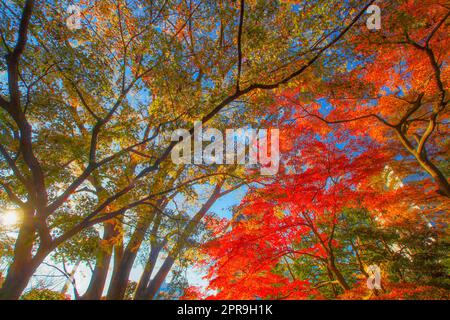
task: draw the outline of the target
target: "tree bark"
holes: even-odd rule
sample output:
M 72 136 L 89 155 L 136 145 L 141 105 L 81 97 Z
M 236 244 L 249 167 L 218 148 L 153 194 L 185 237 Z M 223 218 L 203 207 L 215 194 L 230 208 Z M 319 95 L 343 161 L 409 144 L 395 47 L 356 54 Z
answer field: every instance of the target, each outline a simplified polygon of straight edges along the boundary
M 100 249 L 97 256 L 96 260 L 96 264 L 93 272 L 89 286 L 85 293 L 81 298 L 83 300 L 100 300 L 102 297 L 111 260 L 113 247 L 113 243 L 109 243 L 113 238 L 115 234 L 114 226 L 110 221 L 104 222 L 104 233 L 103 240 L 108 244 Z
M 439 187 L 438 193 L 442 195 L 450 198 L 450 184 L 447 179 L 444 175 L 426 156 L 420 155 L 416 157 L 418 158 L 417 159 L 420 164 L 431 176 Z
M 227 194 L 230 190 L 220 193 L 224 182 L 224 180 L 217 183 L 212 193 L 208 199 L 194 216 L 189 221 L 185 227 L 184 231 L 175 245 L 170 251 L 163 264 L 153 279 L 148 283 L 152 272 L 145 274 L 146 279 L 141 279 L 136 296 L 136 299 L 145 300 L 153 299 L 170 271 L 177 257 L 180 253 L 187 240 L 201 220 L 216 201 L 218 199 L 225 194 Z M 154 259 L 150 267 L 152 271 L 155 264 L 161 248 L 156 251 L 156 256 L 150 255 L 149 260 Z M 144 285 L 149 285 L 142 292 L 141 283 Z M 146 283 L 143 282 L 146 280 Z
M 149 285 L 144 294 L 145 300 L 150 300 L 154 299 L 155 295 L 156 295 L 171 269 L 175 261 L 174 257 L 168 256 L 165 260 L 163 264 L 156 275 L 155 275 L 154 279 L 152 279 Z
M 153 245 L 148 259 L 144 268 L 144 270 L 137 287 L 134 299 L 137 300 L 146 300 L 146 291 L 152 274 L 158 257 L 160 252 L 165 244 L 165 243 L 159 245 Z
M 18 300 L 28 284 L 29 280 L 32 276 L 36 270 L 39 264 L 27 262 L 20 261 L 15 261 L 8 270 L 8 274 L 2 287 L 0 290 L 0 300 Z
M 148 217 L 143 222 L 139 223 L 134 232 L 127 246 L 119 263 L 115 266 L 108 291 L 107 298 L 109 300 L 120 300 L 124 299 L 124 297 L 128 283 L 128 280 L 135 260 L 137 256 L 138 251 L 144 239 L 144 235 L 150 226 L 152 219 Z
M 14 247 L 14 261 L 10 266 L 3 284 L 0 290 L 0 300 L 17 300 L 25 289 L 30 279 L 37 268 L 45 258 L 48 252 L 47 252 L 42 249 L 33 257 L 32 252 L 35 234 L 35 228 L 33 224 L 33 215 L 29 213 L 24 215 L 24 220 Z
M 334 275 L 339 284 L 342 288 L 345 291 L 350 290 L 350 287 L 342 274 L 336 266 L 334 262 L 335 261 L 329 261 L 328 266 L 328 267 Z

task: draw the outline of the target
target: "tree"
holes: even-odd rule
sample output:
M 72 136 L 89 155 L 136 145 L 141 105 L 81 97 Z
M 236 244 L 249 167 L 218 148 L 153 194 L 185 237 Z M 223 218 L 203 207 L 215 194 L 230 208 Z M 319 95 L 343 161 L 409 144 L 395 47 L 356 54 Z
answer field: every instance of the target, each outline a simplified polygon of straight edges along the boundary
M 301 150 L 292 148 L 293 155 L 286 160 L 286 170 L 278 181 L 266 184 L 250 193 L 243 202 L 235 223 L 231 222 L 233 229 L 204 246 L 209 257 L 206 262 L 215 261 L 208 274 L 211 290 L 218 291 L 217 298 L 305 298 L 319 293 L 313 284 L 315 278 L 311 275 L 299 278 L 293 270 L 298 267 L 297 263 L 300 257 L 306 256 L 314 261 L 315 267 L 326 269 L 329 284 L 335 283 L 344 290 L 350 290 L 350 285 L 338 266 L 336 251 L 341 245 L 335 238 L 337 228 L 342 210 L 348 207 L 357 206 L 363 201 L 369 201 L 374 193 L 369 184 L 371 176 L 383 169 L 384 163 L 383 155 L 377 154 L 376 149 L 365 141 L 357 141 L 350 147 L 339 149 L 339 139 L 332 137 L 315 138 L 314 129 L 305 127 L 301 129 L 302 135 L 298 136 L 298 131 L 293 129 L 297 146 L 302 146 Z M 362 154 L 358 156 L 351 156 L 358 151 Z
M 448 247 L 447 213 L 439 210 L 427 211 L 408 201 L 409 193 L 401 181 L 393 182 L 392 170 L 386 165 L 392 160 L 389 150 L 379 141 L 369 136 L 362 136 L 352 129 L 318 130 L 315 122 L 301 120 L 294 123 L 289 122 L 284 132 L 285 141 L 284 150 L 285 157 L 283 173 L 276 182 L 260 180 L 261 186 L 253 189 L 243 201 L 233 220 L 215 230 L 217 237 L 203 246 L 203 252 L 208 256 L 199 264 L 208 269 L 206 296 L 219 299 L 249 299 L 362 298 L 388 299 L 407 298 L 448 297 L 448 264 L 445 257 Z M 371 291 L 365 286 L 368 276 L 367 267 L 373 264 L 380 265 L 383 274 L 381 291 Z M 188 288 L 184 298 L 199 298 L 206 294 L 196 288 Z M 430 286 L 439 287 L 434 294 Z
M 70 300 L 70 298 L 66 295 L 51 290 L 45 289 L 33 289 L 25 294 L 20 298 L 23 300 Z
M 403 173 L 417 175 L 417 166 L 429 176 L 437 187 L 438 195 L 449 198 L 450 192 L 447 171 L 448 157 L 447 120 L 449 115 L 448 82 L 448 57 L 449 43 L 448 39 L 450 10 L 440 1 L 427 1 L 419 3 L 407 0 L 383 4 L 383 27 L 380 32 L 373 32 L 362 27 L 348 43 L 347 51 L 343 58 L 332 63 L 334 67 L 346 59 L 349 66 L 336 68 L 332 77 L 314 87 L 304 83 L 293 90 L 288 90 L 280 96 L 279 102 L 297 109 L 300 117 L 306 116 L 330 126 L 349 127 L 386 144 L 392 151 L 394 155 L 402 157 L 405 169 L 397 168 L 397 174 Z M 421 192 L 429 192 L 430 185 L 425 176 L 421 179 L 424 184 Z M 320 109 L 324 103 L 329 103 L 328 109 Z M 448 199 L 441 199 L 440 202 L 448 203 Z
M 162 193 L 148 190 L 148 180 L 160 173 L 176 142 L 166 143 L 164 132 L 184 126 L 192 127 L 193 120 L 211 121 L 221 111 L 240 99 L 247 101 L 251 95 L 278 88 L 294 80 L 319 60 L 325 52 L 337 45 L 358 21 L 372 1 L 362 5 L 357 1 L 318 1 L 312 8 L 306 3 L 294 10 L 290 4 L 274 2 L 225 3 L 170 1 L 137 1 L 132 4 L 117 1 L 115 8 L 102 1 L 81 2 L 83 28 L 74 32 L 65 26 L 59 1 L 39 2 L 29 0 L 2 3 L 2 56 L 6 57 L 0 66 L 7 76 L 6 82 L 2 80 L 0 101 L 1 137 L 0 153 L 5 161 L 1 166 L 2 202 L 21 209 L 22 221 L 14 249 L 14 259 L 8 270 L 0 295 L 1 299 L 17 299 L 38 266 L 56 249 L 82 232 L 98 224 L 103 224 L 105 240 L 109 240 L 108 230 L 126 212 L 142 205 Z M 73 212 L 73 204 L 76 198 L 92 191 L 91 187 L 96 189 L 94 199 L 82 212 Z M 316 12 L 329 9 L 337 15 L 317 18 Z M 301 32 L 296 39 L 288 35 L 292 24 Z M 128 162 L 123 168 L 123 161 L 133 157 L 138 160 Z M 324 34 L 316 32 L 318 28 L 325 30 Z M 300 43 L 301 47 L 293 47 L 293 43 Z M 140 147 L 145 147 L 146 153 L 142 154 Z M 127 180 L 121 175 L 128 171 Z

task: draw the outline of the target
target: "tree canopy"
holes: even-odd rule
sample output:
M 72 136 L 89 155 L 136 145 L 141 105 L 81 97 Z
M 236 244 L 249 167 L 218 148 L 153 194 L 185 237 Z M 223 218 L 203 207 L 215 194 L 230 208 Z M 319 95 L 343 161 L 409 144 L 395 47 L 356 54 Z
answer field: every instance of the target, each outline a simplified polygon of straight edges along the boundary
M 0 2 L 0 217 L 0 299 L 67 299 L 69 293 L 74 299 L 146 299 L 167 298 L 265 299 L 405 299 L 450 298 L 448 216 L 450 209 L 449 120 L 450 6 L 442 0 L 360 1 L 301 1 L 107 0 L 51 1 L 21 0 Z M 192 136 L 197 120 L 210 128 L 277 128 L 280 132 L 280 170 L 275 176 L 261 176 L 255 167 L 238 164 L 174 164 L 170 155 L 179 142 L 171 140 L 171 132 L 184 127 Z M 60 291 L 29 284 L 44 271 L 48 275 L 52 269 L 62 280 Z M 371 291 L 366 285 L 371 264 L 381 268 L 381 287 Z M 367 8 L 375 4 L 381 9 L 381 28 L 369 29 Z M 197 269 L 205 272 L 206 287 L 191 286 L 189 273 Z M 81 291 L 76 276 L 80 267 L 90 271 L 85 290 Z M 217 212 L 217 204 L 228 204 L 229 216 Z M 8 214 L 18 219 L 8 224 L 5 218 Z M 170 290 L 160 291 L 170 278 Z M 132 277 L 138 265 L 138 279 Z M 238 205 L 229 205 L 230 196 Z M 244 193 L 242 201 L 235 194 Z

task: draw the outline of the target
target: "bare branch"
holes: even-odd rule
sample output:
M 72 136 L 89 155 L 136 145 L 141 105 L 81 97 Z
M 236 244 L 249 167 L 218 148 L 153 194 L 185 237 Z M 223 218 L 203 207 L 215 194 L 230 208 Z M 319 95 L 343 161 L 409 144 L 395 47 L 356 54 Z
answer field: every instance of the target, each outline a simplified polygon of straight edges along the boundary
M 242 33 L 244 17 L 244 13 L 245 7 L 244 0 L 241 0 L 240 5 L 240 17 L 238 31 L 237 43 L 238 51 L 238 67 L 237 76 L 236 91 L 239 92 L 240 90 L 240 83 L 242 64 Z

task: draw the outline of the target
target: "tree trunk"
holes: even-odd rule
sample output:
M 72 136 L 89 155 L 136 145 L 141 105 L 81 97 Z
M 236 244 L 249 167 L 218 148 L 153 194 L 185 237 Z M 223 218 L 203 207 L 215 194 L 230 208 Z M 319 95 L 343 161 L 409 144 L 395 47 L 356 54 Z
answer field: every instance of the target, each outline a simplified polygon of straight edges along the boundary
M 333 292 L 334 297 L 336 298 L 338 295 L 338 291 L 334 282 L 335 279 L 334 278 L 333 274 L 328 266 L 326 266 L 327 274 L 329 279 L 331 283 L 331 287 Z
M 142 275 L 141 276 L 139 283 L 137 287 L 134 299 L 137 300 L 145 300 L 146 298 L 145 294 L 152 274 L 158 257 L 160 252 L 164 245 L 164 244 L 160 245 L 153 245 L 151 250 L 150 255 L 147 261 Z
M 416 150 L 411 144 L 408 140 L 403 133 L 400 128 L 396 128 L 396 133 L 404 147 L 408 150 L 409 153 L 415 157 L 419 164 L 433 179 L 439 188 L 437 192 L 443 196 L 450 197 L 450 183 L 438 167 L 434 165 L 430 159 L 428 158 L 425 145 L 421 151 Z
M 150 300 L 154 299 L 162 284 L 166 278 L 172 267 L 175 261 L 174 257 L 168 256 L 159 270 L 154 279 L 152 279 L 148 287 L 145 292 L 144 297 L 145 295 L 145 300 Z
M 175 261 L 175 259 L 180 253 L 187 239 L 194 231 L 198 224 L 215 202 L 219 198 L 225 194 L 220 192 L 224 181 L 218 182 L 209 198 L 208 199 L 194 216 L 186 225 L 183 233 L 178 241 L 172 249 L 158 272 L 142 293 L 141 285 L 147 285 L 151 275 L 151 272 L 144 275 L 148 278 L 144 284 L 141 278 L 135 298 L 135 299 L 144 300 L 153 299 L 170 271 Z M 154 261 L 150 267 L 152 271 L 155 265 L 161 247 L 156 251 L 156 256 L 152 257 L 152 252 L 148 260 L 154 259 Z
M 346 281 L 342 274 L 338 269 L 335 264 L 333 260 L 328 263 L 328 267 L 332 272 L 336 278 L 336 280 L 337 280 L 344 291 L 349 290 L 350 290 L 350 287 Z
M 45 258 L 49 252 L 43 250 L 39 250 L 35 257 L 32 257 L 32 251 L 35 233 L 35 229 L 31 218 L 25 218 L 14 247 L 14 261 L 10 266 L 3 284 L 0 290 L 0 300 L 18 300 L 35 271 Z
M 34 260 L 25 262 L 14 262 L 10 267 L 6 278 L 0 290 L 0 300 L 18 300 L 28 284 L 30 279 L 40 264 L 41 264 L 45 257 Z
M 109 243 L 104 247 L 99 249 L 98 255 L 97 255 L 95 268 L 93 272 L 89 286 L 85 293 L 81 298 L 83 300 L 100 300 L 102 297 L 111 260 L 113 246 L 110 242 L 113 238 L 115 234 L 114 226 L 110 221 L 104 222 L 104 233 L 103 240 Z
M 108 291 L 107 296 L 107 300 L 123 300 L 126 290 L 128 283 L 129 276 L 137 254 L 137 251 L 133 252 L 129 251 L 125 251 L 120 263 L 117 268 L 115 268 Z
M 439 169 L 425 156 L 420 155 L 417 159 L 421 165 L 432 177 L 438 186 L 439 188 L 438 192 L 442 195 L 448 197 L 450 197 L 450 184 L 447 179 Z
M 29 263 L 20 263 L 14 262 L 9 269 L 8 274 L 2 287 L 0 290 L 0 300 L 18 300 L 22 293 L 26 287 L 30 279 L 37 268 L 33 264 Z
M 127 288 L 129 276 L 140 247 L 144 239 L 145 234 L 149 228 L 153 220 L 155 213 L 153 210 L 149 215 L 143 217 L 138 223 L 124 251 L 119 263 L 114 267 L 113 273 L 109 287 L 107 297 L 108 300 L 123 300 Z M 161 205 L 163 198 L 157 202 L 157 206 Z

